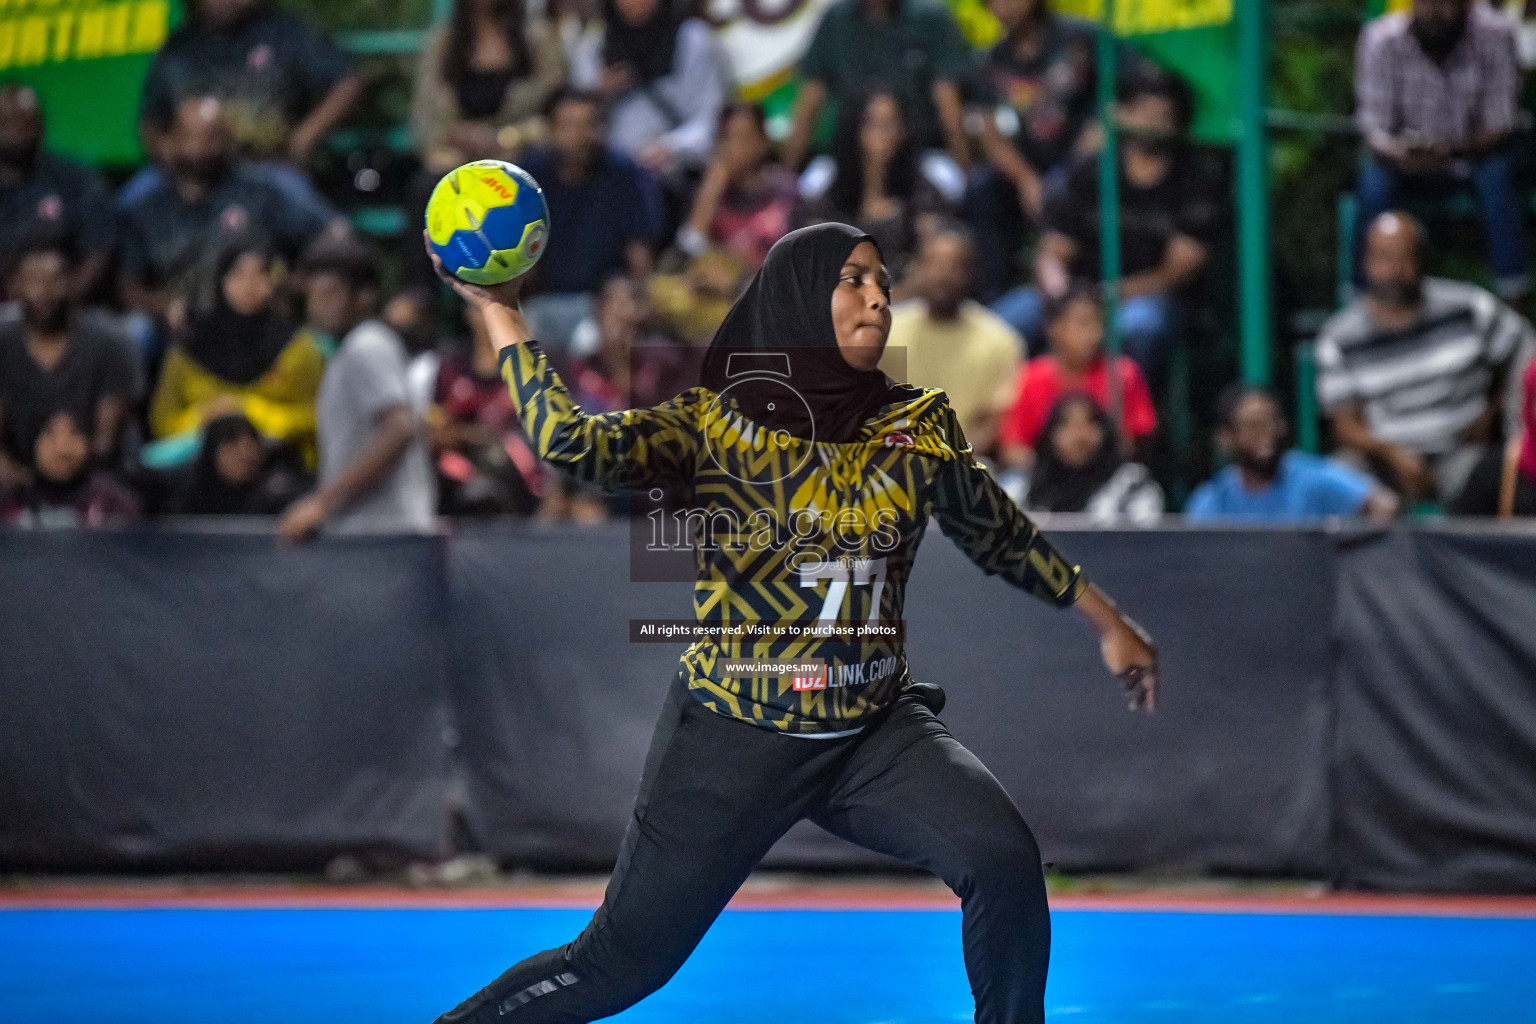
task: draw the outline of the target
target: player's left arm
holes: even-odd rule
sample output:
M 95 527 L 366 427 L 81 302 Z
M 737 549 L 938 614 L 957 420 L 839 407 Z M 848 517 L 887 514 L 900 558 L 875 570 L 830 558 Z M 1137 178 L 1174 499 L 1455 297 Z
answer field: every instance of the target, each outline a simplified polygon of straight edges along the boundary
M 941 529 L 985 572 L 998 575 L 1056 607 L 1074 606 L 1099 631 L 1101 650 L 1106 666 L 1122 681 L 1131 710 L 1155 710 L 1158 652 L 1145 631 L 1122 612 L 1102 589 L 1091 583 L 1062 556 L 976 459 L 951 410 L 947 412 L 946 434 L 958 457 L 946 465 L 936 491 L 932 512 Z

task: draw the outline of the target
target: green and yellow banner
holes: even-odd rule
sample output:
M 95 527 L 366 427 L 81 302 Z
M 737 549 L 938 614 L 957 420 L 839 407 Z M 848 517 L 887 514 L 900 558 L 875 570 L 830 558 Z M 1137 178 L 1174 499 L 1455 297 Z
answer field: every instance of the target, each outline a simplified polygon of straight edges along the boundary
M 1236 54 L 1233 0 L 1115 0 L 1115 32 L 1133 40 L 1138 49 L 1185 78 L 1196 92 L 1196 136 L 1209 143 L 1228 144 L 1238 133 Z M 791 0 L 766 18 L 757 4 L 742 2 L 717 19 L 718 37 L 731 57 L 742 93 L 766 105 L 775 128 L 784 129 L 795 91 L 793 72 L 829 0 Z M 978 49 L 987 49 L 1000 39 L 1003 31 L 983 0 L 947 0 L 967 40 Z M 1102 17 L 1103 0 L 1053 0 L 1053 7 L 1064 14 L 1096 20 Z
M 1123 36 L 1142 35 L 1228 25 L 1233 20 L 1233 0 L 1115 0 L 1115 33 Z M 1093 20 L 1103 20 L 1104 0 L 1057 0 L 1053 5 L 1057 11 Z
M 1180 74 L 1192 86 L 1196 99 L 1195 135 L 1207 143 L 1230 144 L 1238 134 L 1236 43 L 1234 23 L 1234 0 L 1114 0 L 1114 30 L 1160 64 Z M 948 0 L 967 39 L 978 48 L 989 48 L 1002 36 L 1001 27 L 987 9 L 986 0 Z M 1063 14 L 1094 21 L 1102 21 L 1105 0 L 1052 0 L 1053 8 Z
M 137 161 L 141 155 L 136 130 L 138 103 L 149 61 L 181 16 L 180 0 L 0 0 L 0 80 L 25 82 L 38 91 L 47 116 L 48 142 L 54 149 L 95 163 L 124 164 Z
M 1239 134 L 1237 49 L 1234 19 L 1234 0 L 1114 0 L 1114 27 L 1117 35 L 1133 40 L 1135 46 L 1160 64 L 1181 75 L 1190 85 L 1196 96 L 1195 136 L 1207 142 L 1222 144 L 1233 142 Z M 1062 13 L 1095 20 L 1102 20 L 1105 0 L 1053 0 L 1053 7 Z

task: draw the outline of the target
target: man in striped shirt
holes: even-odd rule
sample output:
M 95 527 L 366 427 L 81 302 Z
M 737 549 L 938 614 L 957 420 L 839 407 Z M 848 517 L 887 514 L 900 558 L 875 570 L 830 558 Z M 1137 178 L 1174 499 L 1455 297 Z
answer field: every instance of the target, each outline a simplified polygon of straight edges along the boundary
M 1423 276 L 1424 228 L 1407 214 L 1391 212 L 1380 215 L 1369 227 L 1365 254 L 1366 292 L 1328 320 L 1317 340 L 1318 397 L 1330 416 L 1341 456 L 1373 471 L 1409 500 L 1449 500 L 1457 495 L 1486 447 L 1494 440 L 1502 404 L 1506 424 L 1519 423 L 1519 395 L 1505 384 L 1517 377 L 1536 344 L 1530 324 L 1494 296 L 1474 285 Z

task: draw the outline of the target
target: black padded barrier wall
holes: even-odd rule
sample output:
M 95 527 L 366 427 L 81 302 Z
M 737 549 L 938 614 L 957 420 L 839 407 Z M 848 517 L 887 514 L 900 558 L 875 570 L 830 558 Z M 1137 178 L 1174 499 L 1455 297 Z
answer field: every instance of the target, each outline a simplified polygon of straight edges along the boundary
M 270 536 L 0 532 L 0 863 L 10 867 L 217 866 L 299 866 L 319 863 L 327 851 L 380 846 L 429 857 L 443 846 L 449 755 L 444 736 L 449 719 L 443 651 L 447 612 L 442 540 L 432 538 L 366 540 L 279 552 Z
M 341 851 L 381 847 L 424 858 L 443 850 L 456 812 L 475 843 L 509 863 L 584 869 L 610 865 L 628 816 L 646 746 L 681 646 L 628 643 L 630 618 L 687 618 L 692 594 L 685 583 L 633 583 L 625 528 L 466 528 L 451 537 L 328 540 L 297 551 L 277 551 L 270 536 L 173 530 L 93 534 L 0 533 L 0 868 L 308 866 Z M 944 720 L 1002 779 L 1035 829 L 1047 860 L 1064 869 L 1216 870 L 1335 878 L 1347 886 L 1462 891 L 1536 888 L 1536 535 L 1437 529 L 1354 532 L 1172 529 L 1139 532 L 1051 531 L 1060 545 L 1161 640 L 1164 704 L 1152 719 L 1128 714 L 1085 625 L 981 574 L 938 534 L 928 539 L 908 590 L 907 635 L 914 676 L 948 690 Z M 884 867 L 890 864 L 806 826 L 792 831 L 769 858 L 772 866 Z
M 1536 891 L 1536 536 L 1441 531 L 1399 532 L 1362 539 L 1344 549 L 1339 582 L 1338 728 L 1334 752 L 1336 843 L 1334 874 L 1344 887 L 1457 892 Z

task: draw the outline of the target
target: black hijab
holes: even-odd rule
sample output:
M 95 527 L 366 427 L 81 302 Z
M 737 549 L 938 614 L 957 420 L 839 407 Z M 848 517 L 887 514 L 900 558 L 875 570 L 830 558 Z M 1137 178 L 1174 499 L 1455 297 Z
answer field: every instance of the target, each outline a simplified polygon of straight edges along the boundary
M 1114 422 L 1092 397 L 1078 391 L 1061 396 L 1054 405 L 1041 432 L 1036 464 L 1026 502 L 1029 510 L 1064 513 L 1085 511 L 1090 500 L 1114 475 L 1122 464 Z M 1103 440 L 1099 448 L 1084 465 L 1073 467 L 1063 462 L 1054 446 L 1054 435 L 1070 408 L 1079 404 L 1085 405 L 1102 432 Z
M 634 69 L 638 85 L 644 86 L 672 72 L 677 35 L 683 19 L 678 12 L 678 4 L 672 0 L 658 0 L 656 8 L 648 20 L 634 25 L 624 18 L 615 0 L 603 0 L 604 32 L 602 58 L 605 65 L 628 64 Z
M 204 427 L 201 448 L 193 465 L 188 487 L 178 510 L 183 515 L 237 514 L 262 514 L 272 510 L 263 506 L 262 494 L 266 466 L 247 484 L 233 486 L 217 470 L 217 456 L 220 448 L 242 436 L 254 437 L 260 443 L 261 437 L 247 417 L 239 413 L 230 413 L 211 420 Z
M 765 261 L 727 315 L 705 355 L 700 377 L 701 385 L 718 393 L 728 390 L 749 420 L 770 430 L 782 430 L 800 439 L 845 443 L 855 439 L 863 423 L 883 405 L 919 396 L 919 390 L 893 383 L 881 370 L 860 371 L 848 364 L 838 347 L 831 317 L 831 300 L 841 269 L 856 246 L 873 238 L 844 223 L 823 223 L 790 232 L 773 245 Z M 746 370 L 761 368 L 771 373 L 788 371 L 788 376 L 754 376 L 731 382 Z M 786 400 L 786 386 L 803 401 Z
M 275 250 L 264 238 L 246 236 L 232 241 L 218 251 L 198 289 L 183 345 L 186 354 L 205 370 L 232 384 L 248 385 L 266 373 L 292 338 L 293 328 L 277 309 L 278 301 L 276 296 L 254 313 L 244 315 L 232 308 L 225 297 L 223 283 L 226 276 L 242 256 L 252 253 L 262 256 L 269 264 L 277 258 Z

